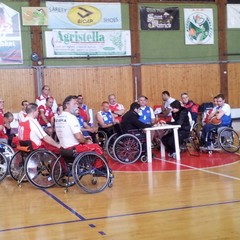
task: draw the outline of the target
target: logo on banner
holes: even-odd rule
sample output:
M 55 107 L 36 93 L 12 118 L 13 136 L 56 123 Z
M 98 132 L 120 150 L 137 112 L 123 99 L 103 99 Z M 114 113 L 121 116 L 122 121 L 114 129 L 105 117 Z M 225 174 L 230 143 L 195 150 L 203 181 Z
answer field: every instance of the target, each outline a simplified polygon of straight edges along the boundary
M 84 26 L 91 26 L 96 24 L 101 20 L 102 16 L 101 12 L 96 8 L 92 6 L 83 5 L 81 6 L 76 6 L 70 9 L 67 16 L 68 16 L 68 19 L 73 23 L 77 25 Z
M 203 13 L 196 12 L 192 14 L 187 18 L 185 27 L 187 34 L 188 39 L 193 43 L 196 44 L 204 44 L 208 42 L 213 36 L 213 24 L 210 19 L 207 15 Z

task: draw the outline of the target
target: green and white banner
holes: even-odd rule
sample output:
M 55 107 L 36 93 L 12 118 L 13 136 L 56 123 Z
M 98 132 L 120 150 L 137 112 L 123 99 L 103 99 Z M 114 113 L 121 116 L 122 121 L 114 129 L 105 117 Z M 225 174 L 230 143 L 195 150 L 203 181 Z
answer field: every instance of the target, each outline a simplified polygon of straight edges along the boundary
M 213 14 L 213 10 L 210 8 L 206 8 L 202 9 L 184 9 L 184 13 L 185 33 L 185 44 L 189 45 L 206 44 L 214 44 L 214 27 Z
M 101 56 L 127 56 L 131 55 L 130 35 L 130 31 L 112 30 L 113 31 L 107 30 L 102 31 L 94 30 L 54 30 L 45 32 L 46 54 L 48 58 L 52 57 L 59 58 L 64 57 Z

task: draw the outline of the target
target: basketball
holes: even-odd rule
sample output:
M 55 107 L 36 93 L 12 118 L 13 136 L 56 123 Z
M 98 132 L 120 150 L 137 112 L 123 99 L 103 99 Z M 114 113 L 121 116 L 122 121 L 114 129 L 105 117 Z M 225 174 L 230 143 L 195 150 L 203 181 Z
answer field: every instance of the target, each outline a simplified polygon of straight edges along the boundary
M 209 124 L 210 123 L 214 125 L 220 125 L 222 121 L 220 120 L 222 119 L 218 119 L 216 118 L 218 117 L 214 116 L 209 120 Z

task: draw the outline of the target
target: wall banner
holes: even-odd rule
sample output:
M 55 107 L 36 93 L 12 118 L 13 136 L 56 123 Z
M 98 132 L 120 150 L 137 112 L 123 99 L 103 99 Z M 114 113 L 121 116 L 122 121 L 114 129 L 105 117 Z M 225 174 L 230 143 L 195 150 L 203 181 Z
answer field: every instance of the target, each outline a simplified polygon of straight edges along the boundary
M 48 15 L 47 13 L 48 11 L 46 7 L 22 7 L 22 24 L 25 25 L 33 26 L 36 25 L 48 25 Z
M 46 6 L 48 9 L 49 18 L 48 21 L 48 28 L 55 29 L 101 29 L 122 29 L 121 8 L 121 3 L 105 3 L 83 2 L 51 2 L 47 1 Z
M 240 4 L 227 4 L 227 28 L 240 28 Z
M 48 58 L 53 57 L 57 58 L 66 57 L 79 57 L 112 56 L 131 56 L 130 35 L 130 31 L 112 30 L 96 31 L 98 30 L 62 30 L 58 30 L 48 31 L 45 32 L 46 54 Z
M 179 9 L 178 7 L 164 8 L 157 8 L 142 6 L 140 9 L 140 16 L 141 30 L 179 30 Z
M 184 9 L 184 13 L 185 33 L 185 44 L 214 44 L 214 30 L 213 13 L 212 9 L 207 8 L 205 9 Z
M 21 33 L 20 22 L 20 14 L 16 11 L 13 9 L 2 3 L 0 3 L 0 65 L 3 64 L 23 64 L 22 47 Z

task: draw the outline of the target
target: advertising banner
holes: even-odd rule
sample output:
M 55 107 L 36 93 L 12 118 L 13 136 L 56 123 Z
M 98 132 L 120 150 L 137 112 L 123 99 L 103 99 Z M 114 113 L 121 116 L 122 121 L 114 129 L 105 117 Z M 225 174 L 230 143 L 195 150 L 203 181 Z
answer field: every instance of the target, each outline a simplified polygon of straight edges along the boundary
M 20 20 L 20 14 L 16 11 L 13 9 L 2 3 L 0 3 L 0 65 L 3 64 L 23 64 L 22 47 L 21 35 Z
M 184 13 L 185 33 L 185 44 L 190 44 L 194 45 L 199 44 L 214 44 L 214 30 L 213 13 L 212 9 L 208 8 L 204 9 L 184 9 Z
M 53 29 L 114 29 L 122 29 L 121 10 L 121 3 L 105 3 L 83 2 L 49 2 L 49 0 L 46 4 L 48 11 L 49 16 L 48 23 L 48 28 Z
M 240 28 L 240 4 L 227 4 L 227 28 Z
M 48 19 L 47 8 L 45 7 L 22 7 L 22 24 L 25 25 L 33 25 L 31 26 L 38 25 L 48 25 Z
M 113 31 L 107 30 L 103 31 L 99 30 L 60 30 L 56 30 L 45 32 L 46 49 L 47 57 L 53 57 L 57 58 L 66 57 L 76 57 L 115 56 L 127 56 L 131 55 L 130 36 L 130 31 L 125 31 L 117 30 Z
M 141 30 L 179 30 L 179 8 L 175 7 L 167 8 L 157 8 L 142 6 L 140 9 L 140 16 Z

